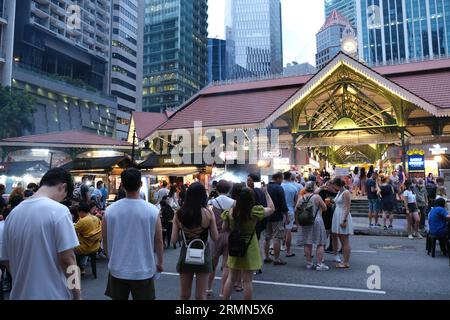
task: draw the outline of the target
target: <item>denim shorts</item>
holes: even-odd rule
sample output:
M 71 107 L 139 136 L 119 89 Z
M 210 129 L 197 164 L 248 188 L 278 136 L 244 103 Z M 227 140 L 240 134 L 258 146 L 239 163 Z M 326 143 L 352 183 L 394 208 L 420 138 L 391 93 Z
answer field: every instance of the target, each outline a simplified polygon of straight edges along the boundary
M 369 199 L 369 212 L 376 213 L 380 213 L 381 211 L 381 203 L 380 199 Z

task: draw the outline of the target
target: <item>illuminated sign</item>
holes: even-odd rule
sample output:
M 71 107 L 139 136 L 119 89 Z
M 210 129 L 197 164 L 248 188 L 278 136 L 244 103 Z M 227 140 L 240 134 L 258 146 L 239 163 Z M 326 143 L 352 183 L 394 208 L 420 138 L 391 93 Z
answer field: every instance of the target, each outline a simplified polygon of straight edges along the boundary
M 445 148 L 441 147 L 438 143 L 437 145 L 433 145 L 433 148 L 428 149 L 432 152 L 432 155 L 441 155 L 446 154 L 446 153 L 448 150 L 448 148 Z
M 164 164 L 172 164 L 176 161 L 172 158 L 168 158 L 170 159 L 164 159 Z
M 425 152 L 422 150 L 412 150 L 408 152 L 408 167 L 410 172 L 424 172 L 425 170 Z
M 281 157 L 281 151 L 279 150 L 275 151 L 267 151 L 263 152 L 263 158 L 266 159 L 270 159 L 277 158 Z

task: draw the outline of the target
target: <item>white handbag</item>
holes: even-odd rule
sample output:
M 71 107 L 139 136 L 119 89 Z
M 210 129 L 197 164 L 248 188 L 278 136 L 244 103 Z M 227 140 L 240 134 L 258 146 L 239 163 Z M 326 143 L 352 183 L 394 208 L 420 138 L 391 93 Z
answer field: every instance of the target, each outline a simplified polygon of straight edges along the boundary
M 185 262 L 186 264 L 195 265 L 203 265 L 205 261 L 204 258 L 206 246 L 204 242 L 200 239 L 196 239 L 192 241 L 191 241 L 189 245 L 187 245 L 187 243 L 184 231 L 182 230 L 183 237 L 186 248 L 186 253 Z M 192 245 L 197 242 L 202 244 L 202 249 L 192 248 Z

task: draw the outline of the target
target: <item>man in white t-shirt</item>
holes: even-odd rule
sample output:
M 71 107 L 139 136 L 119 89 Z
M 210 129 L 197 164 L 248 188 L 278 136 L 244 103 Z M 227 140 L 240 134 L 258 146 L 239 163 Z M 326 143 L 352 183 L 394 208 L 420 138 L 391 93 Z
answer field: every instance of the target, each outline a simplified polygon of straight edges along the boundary
M 3 235 L 5 222 L 6 221 L 2 220 L 0 222 L 0 257 L 2 256 L 2 252 L 1 252 L 3 244 Z M 0 268 L 0 301 L 3 300 L 4 300 L 2 286 L 3 286 L 2 277 L 2 269 Z M 0 267 L 4 267 L 3 266 L 3 264 L 0 258 Z
M 162 187 L 157 191 L 156 196 L 157 194 L 156 201 L 156 205 L 160 205 L 159 204 L 164 196 L 168 196 L 170 192 L 168 188 L 168 184 L 167 181 L 163 181 L 162 183 Z
M 140 198 L 140 189 L 142 185 L 140 170 L 131 168 L 124 171 L 121 175 L 121 180 L 127 197 L 114 203 L 106 209 L 102 222 L 103 245 L 109 260 L 108 268 L 110 273 L 105 294 L 115 300 L 128 300 L 130 292 L 134 300 L 151 300 L 155 299 L 154 279 L 157 274 L 163 271 L 163 246 L 161 221 L 157 207 L 145 201 Z
M 0 252 L 0 260 L 8 261 L 9 267 L 12 277 L 12 290 L 10 296 L 10 300 L 56 300 L 81 299 L 80 275 L 73 249 L 79 245 L 78 239 L 73 224 L 72 217 L 67 207 L 59 203 L 66 199 L 67 195 L 72 195 L 74 187 L 72 177 L 65 169 L 55 168 L 47 172 L 42 179 L 39 190 L 30 198 L 24 201 L 13 210 L 8 217 L 5 224 L 2 248 Z

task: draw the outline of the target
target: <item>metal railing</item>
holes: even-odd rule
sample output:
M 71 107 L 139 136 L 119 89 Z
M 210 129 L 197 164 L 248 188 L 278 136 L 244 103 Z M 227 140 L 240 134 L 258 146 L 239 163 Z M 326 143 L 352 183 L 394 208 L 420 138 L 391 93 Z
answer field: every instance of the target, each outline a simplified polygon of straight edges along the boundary
M 108 100 L 116 102 L 116 98 L 112 96 L 107 95 L 93 87 L 85 84 L 80 79 L 78 83 L 77 80 L 65 78 L 64 77 L 48 73 L 28 65 L 21 63 L 14 63 L 14 69 L 16 69 L 41 78 L 45 78 L 47 80 L 62 84 L 63 85 L 71 87 L 77 90 L 80 90 L 86 93 L 94 94 Z

